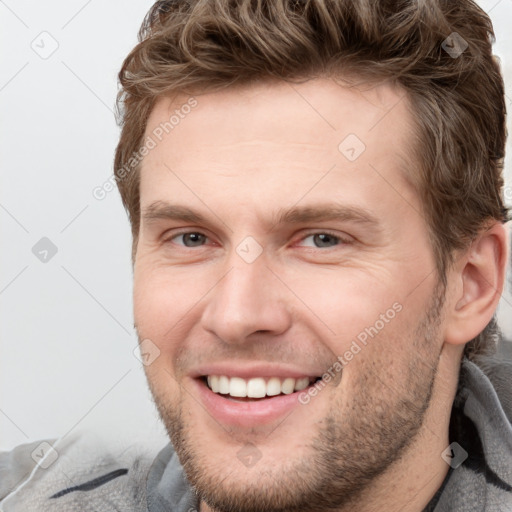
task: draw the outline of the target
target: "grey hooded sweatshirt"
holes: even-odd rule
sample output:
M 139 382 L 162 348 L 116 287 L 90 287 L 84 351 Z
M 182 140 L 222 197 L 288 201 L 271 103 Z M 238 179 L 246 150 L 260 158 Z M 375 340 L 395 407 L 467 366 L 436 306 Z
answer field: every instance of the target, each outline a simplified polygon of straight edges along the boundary
M 9 451 L 0 453 L 0 512 L 100 512 L 104 511 L 179 512 L 199 511 L 199 499 L 185 477 L 183 469 L 171 444 L 152 451 L 140 443 L 120 450 L 114 449 L 98 441 L 98 437 L 76 433 L 57 439 L 47 439 L 20 445 Z M 512 512 L 512 364 L 503 361 L 487 359 L 477 366 L 465 358 L 462 362 L 458 391 L 453 405 L 449 435 L 452 448 L 443 455 L 450 467 L 442 485 L 423 512 Z

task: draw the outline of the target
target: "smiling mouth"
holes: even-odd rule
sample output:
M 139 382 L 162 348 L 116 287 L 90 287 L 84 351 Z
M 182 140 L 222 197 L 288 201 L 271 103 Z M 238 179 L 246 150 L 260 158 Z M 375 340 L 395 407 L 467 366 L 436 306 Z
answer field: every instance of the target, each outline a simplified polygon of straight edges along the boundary
M 243 402 L 264 400 L 305 390 L 319 381 L 321 377 L 282 378 L 276 377 L 265 378 L 259 377 L 248 379 L 237 377 L 231 377 L 220 375 L 201 376 L 200 379 L 212 392 L 232 401 L 238 401 Z

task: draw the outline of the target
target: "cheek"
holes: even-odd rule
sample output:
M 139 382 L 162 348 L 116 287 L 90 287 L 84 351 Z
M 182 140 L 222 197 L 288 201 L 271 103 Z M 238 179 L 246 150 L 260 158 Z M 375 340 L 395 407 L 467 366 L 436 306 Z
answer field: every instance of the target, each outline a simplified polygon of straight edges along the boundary
M 133 304 L 134 308 L 134 317 L 138 335 L 141 342 L 156 346 L 161 355 L 150 365 L 144 368 L 148 377 L 155 378 L 156 374 L 170 357 L 174 359 L 177 345 L 175 341 L 179 333 L 179 326 L 178 319 L 186 314 L 185 302 L 182 296 L 178 296 L 172 280 L 165 279 L 163 275 L 155 272 L 136 272 L 134 276 Z
M 133 294 L 134 316 L 142 352 L 149 351 L 154 359 L 150 364 L 144 364 L 144 371 L 153 394 L 165 398 L 158 401 L 163 404 L 172 397 L 179 396 L 179 387 L 174 377 L 176 373 L 175 364 L 179 348 L 180 324 L 177 324 L 177 318 L 185 314 L 184 301 L 175 295 L 176 290 L 172 280 L 163 273 L 139 268 L 134 272 L 134 283 Z
M 340 357 L 344 367 L 345 381 L 344 385 L 351 389 L 358 389 L 361 374 L 369 375 L 382 367 L 402 373 L 403 365 L 407 366 L 411 355 L 409 349 L 418 317 L 421 316 L 422 302 L 421 297 L 408 295 L 409 291 L 404 283 L 395 284 L 393 280 L 385 280 L 382 273 L 378 276 L 355 271 L 332 272 L 329 278 L 297 278 L 294 283 L 297 296 L 302 297 L 310 310 L 300 309 L 315 323 L 320 326 L 319 333 L 324 332 L 323 340 L 332 353 L 333 363 Z
M 201 281 L 174 269 L 169 269 L 155 267 L 154 269 L 137 269 L 134 276 L 134 288 L 133 292 L 134 302 L 134 315 L 136 323 L 141 331 L 150 332 L 157 338 L 161 338 L 171 328 L 189 315 L 193 315 L 193 306 L 198 303 L 205 292 L 200 285 Z
M 394 318 L 396 312 L 393 308 L 394 303 L 400 302 L 400 292 L 387 282 L 372 275 L 352 269 L 338 269 L 328 273 L 312 272 L 310 277 L 304 273 L 293 280 L 290 287 L 303 302 L 296 304 L 306 315 L 317 321 L 321 320 L 326 329 L 326 333 L 330 333 L 339 345 L 340 350 L 353 339 L 380 320 L 380 315 L 388 313 L 388 317 Z

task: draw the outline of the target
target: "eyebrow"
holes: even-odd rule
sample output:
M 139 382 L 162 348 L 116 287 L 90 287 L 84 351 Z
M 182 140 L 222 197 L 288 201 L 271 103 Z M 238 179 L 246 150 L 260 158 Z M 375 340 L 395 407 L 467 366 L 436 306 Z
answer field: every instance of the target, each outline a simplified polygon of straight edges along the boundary
M 200 223 L 206 220 L 201 214 L 188 207 L 180 205 L 175 205 L 161 201 L 155 201 L 148 206 L 147 208 L 143 209 L 142 215 L 142 219 L 147 222 L 157 221 L 162 219 L 171 220 L 177 220 Z
M 288 210 L 279 210 L 274 224 L 294 224 L 332 220 L 345 221 L 349 221 L 361 224 L 377 226 L 379 225 L 378 219 L 368 211 L 359 207 L 347 205 L 341 205 L 334 203 L 313 207 L 309 206 L 299 207 L 293 207 Z
M 376 229 L 380 228 L 380 223 L 376 216 L 367 210 L 360 207 L 349 205 L 342 205 L 335 203 L 330 203 L 317 206 L 305 206 L 299 207 L 295 206 L 288 209 L 279 209 L 272 217 L 270 222 L 271 230 L 277 225 L 288 224 L 296 224 L 334 220 L 352 222 Z M 142 210 L 142 218 L 144 222 L 149 223 L 160 220 L 170 220 L 196 223 L 211 224 L 209 220 L 200 213 L 184 205 L 173 204 L 162 201 L 155 201 Z

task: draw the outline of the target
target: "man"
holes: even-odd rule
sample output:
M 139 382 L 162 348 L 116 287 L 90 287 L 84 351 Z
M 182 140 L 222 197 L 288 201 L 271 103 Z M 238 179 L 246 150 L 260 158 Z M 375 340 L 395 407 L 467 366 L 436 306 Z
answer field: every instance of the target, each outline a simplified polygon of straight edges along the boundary
M 92 457 L 77 438 L 54 443 L 68 456 L 46 471 L 28 466 L 22 446 L 3 456 L 4 510 L 284 511 L 512 511 L 512 409 L 509 365 L 492 357 L 498 334 L 494 315 L 503 287 L 507 256 L 506 209 L 501 196 L 505 135 L 503 82 L 491 52 L 490 19 L 472 2 L 375 2 L 339 0 L 280 1 L 176 1 L 155 3 L 142 26 L 139 43 L 125 61 L 120 74 L 121 135 L 115 158 L 116 179 L 133 228 L 134 316 L 141 347 L 149 355 L 145 370 L 156 406 L 172 442 L 153 460 L 145 454 L 117 459 L 92 446 Z M 33 473 L 16 488 L 14 479 L 25 470 Z M 76 471 L 76 457 L 89 457 L 94 469 L 82 462 Z

